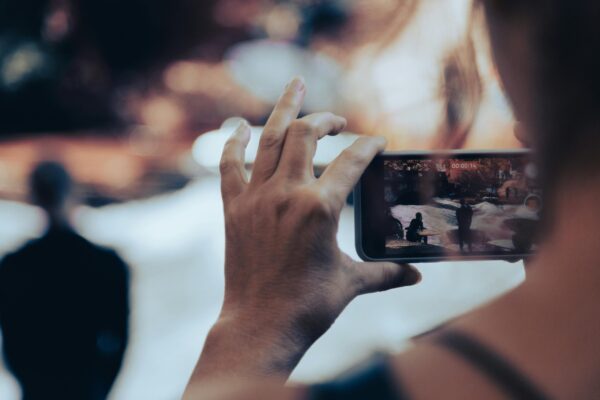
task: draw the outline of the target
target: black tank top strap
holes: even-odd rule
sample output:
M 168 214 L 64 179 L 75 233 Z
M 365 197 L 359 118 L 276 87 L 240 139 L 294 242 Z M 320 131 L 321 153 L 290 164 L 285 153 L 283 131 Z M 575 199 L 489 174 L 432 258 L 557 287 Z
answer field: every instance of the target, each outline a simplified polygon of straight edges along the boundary
M 310 400 L 408 400 L 401 392 L 400 385 L 390 369 L 389 361 L 386 357 L 378 356 L 374 362 L 370 362 L 367 366 L 351 371 L 332 381 L 314 385 L 309 388 L 309 394 L 307 398 Z
M 511 399 L 520 400 L 546 400 L 550 398 L 534 383 L 509 362 L 489 348 L 465 333 L 454 330 L 445 330 L 434 335 L 436 343 L 446 348 L 472 365 L 478 371 L 485 376 Z M 390 369 L 388 360 L 384 357 L 378 357 L 375 361 L 370 363 L 365 367 L 356 369 L 332 381 L 314 385 L 309 388 L 308 400 L 408 400 L 409 398 L 401 389 L 401 385 Z
M 550 398 L 527 377 L 514 366 L 500 355 L 467 334 L 454 330 L 448 330 L 440 333 L 436 338 L 436 342 L 440 345 L 448 349 L 474 366 L 479 371 L 486 376 L 501 390 L 511 399 L 544 400 Z

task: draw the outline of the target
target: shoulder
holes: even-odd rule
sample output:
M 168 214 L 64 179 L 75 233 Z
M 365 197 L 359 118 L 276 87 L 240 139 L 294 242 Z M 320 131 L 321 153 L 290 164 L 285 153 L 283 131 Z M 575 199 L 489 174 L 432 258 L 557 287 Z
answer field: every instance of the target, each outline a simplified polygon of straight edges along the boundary
M 101 271 L 115 275 L 128 275 L 129 268 L 125 262 L 120 256 L 116 250 L 109 247 L 96 244 L 90 241 L 84 237 L 74 232 L 74 240 L 78 241 L 80 246 L 97 262 L 93 263 L 98 266 Z
M 94 245 L 98 254 L 98 258 L 102 260 L 101 265 L 102 269 L 107 273 L 127 280 L 129 277 L 129 267 L 117 251 L 111 248 Z
M 0 266 L 4 266 L 13 264 L 23 260 L 31 254 L 36 251 L 40 245 L 43 238 L 39 238 L 35 239 L 32 239 L 28 241 L 19 248 L 8 253 L 0 259 Z
M 12 280 L 11 278 L 18 276 L 24 273 L 29 268 L 24 268 L 35 264 L 31 262 L 31 257 L 36 254 L 40 239 L 35 239 L 27 242 L 19 248 L 7 254 L 0 258 L 0 286 L 2 283 L 9 284 Z

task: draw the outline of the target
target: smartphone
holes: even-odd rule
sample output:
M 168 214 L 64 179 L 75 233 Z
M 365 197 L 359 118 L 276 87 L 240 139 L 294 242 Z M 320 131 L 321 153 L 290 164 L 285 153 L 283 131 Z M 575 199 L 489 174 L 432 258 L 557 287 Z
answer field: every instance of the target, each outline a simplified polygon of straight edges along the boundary
M 400 262 L 431 262 L 456 259 L 493 259 L 516 260 L 528 257 L 537 250 L 536 234 L 540 214 L 543 205 L 541 190 L 537 180 L 537 172 L 531 152 L 524 150 L 503 151 L 472 151 L 384 153 L 376 157 L 366 170 L 354 191 L 356 242 L 357 252 L 362 259 L 370 261 L 390 260 Z

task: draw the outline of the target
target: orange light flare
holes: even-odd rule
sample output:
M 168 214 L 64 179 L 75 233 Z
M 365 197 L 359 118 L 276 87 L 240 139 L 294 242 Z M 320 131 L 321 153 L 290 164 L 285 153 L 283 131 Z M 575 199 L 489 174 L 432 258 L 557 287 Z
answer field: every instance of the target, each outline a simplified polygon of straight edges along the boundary
M 94 136 L 81 136 L 76 138 L 63 136 L 40 136 L 29 138 L 23 138 L 1 143 L 0 149 L 0 197 L 18 200 L 27 200 L 27 189 L 28 176 L 35 164 L 44 160 L 55 160 L 64 164 L 78 183 L 102 188 L 105 193 L 112 194 L 120 198 L 126 198 L 141 178 L 146 168 L 146 159 L 131 153 L 125 142 L 108 137 Z
M 292 40 L 297 36 L 300 25 L 300 17 L 299 10 L 295 6 L 287 4 L 282 4 L 274 7 L 265 15 L 263 23 L 265 31 L 270 38 L 274 40 Z
M 184 128 L 186 119 L 185 112 L 179 103 L 174 99 L 161 95 L 151 97 L 142 101 L 139 113 L 140 122 L 145 125 L 157 131 L 168 133 L 179 132 Z
M 166 88 L 183 103 L 188 115 L 188 121 L 192 125 L 220 124 L 225 119 L 233 115 L 239 115 L 251 119 L 260 118 L 268 112 L 268 106 L 235 82 L 224 62 L 218 63 L 211 63 L 193 60 L 184 60 L 173 63 L 164 70 L 163 77 L 163 82 Z

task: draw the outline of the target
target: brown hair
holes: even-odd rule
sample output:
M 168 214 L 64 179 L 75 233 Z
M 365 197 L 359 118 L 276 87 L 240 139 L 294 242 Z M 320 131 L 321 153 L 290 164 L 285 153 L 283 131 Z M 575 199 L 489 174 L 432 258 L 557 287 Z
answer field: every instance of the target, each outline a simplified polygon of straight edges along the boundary
M 600 24 L 600 2 L 584 0 L 487 0 L 483 2 L 492 17 L 502 19 L 518 17 L 525 20 L 531 32 L 525 40 L 529 40 L 532 49 L 533 77 L 533 128 L 547 195 L 556 189 L 557 182 L 574 174 L 580 176 L 600 173 Z
M 474 45 L 471 36 L 465 42 L 452 49 L 446 57 L 444 61 L 441 83 L 442 95 L 445 105 L 445 119 L 433 143 L 433 148 L 452 149 L 462 148 L 467 140 L 472 128 L 480 107 L 482 95 L 482 84 L 477 65 Z

